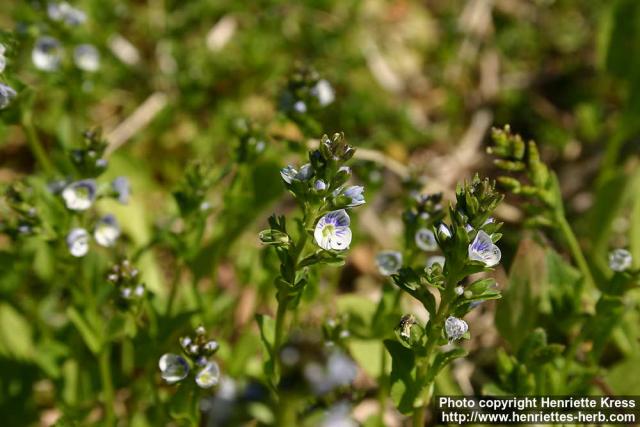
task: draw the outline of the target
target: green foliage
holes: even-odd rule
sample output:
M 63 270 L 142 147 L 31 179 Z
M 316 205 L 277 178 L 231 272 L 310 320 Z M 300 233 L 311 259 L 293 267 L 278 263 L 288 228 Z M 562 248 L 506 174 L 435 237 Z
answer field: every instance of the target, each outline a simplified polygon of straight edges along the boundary
M 271 425 L 280 426 L 432 424 L 434 396 L 446 394 L 552 395 L 639 394 L 640 320 L 640 158 L 638 154 L 640 95 L 640 5 L 636 0 L 503 2 L 346 0 L 295 1 L 27 1 L 8 0 L 0 13 L 0 404 L 4 425 L 111 426 Z M 493 163 L 481 154 L 484 138 Z

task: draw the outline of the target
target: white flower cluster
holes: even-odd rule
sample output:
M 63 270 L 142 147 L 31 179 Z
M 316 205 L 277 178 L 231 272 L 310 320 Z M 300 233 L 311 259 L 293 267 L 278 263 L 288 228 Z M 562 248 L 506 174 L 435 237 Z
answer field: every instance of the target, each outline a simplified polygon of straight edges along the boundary
M 219 348 L 218 342 L 214 340 L 205 340 L 205 328 L 201 326 L 196 329 L 196 336 L 193 338 L 188 336 L 180 338 L 179 342 L 185 354 L 191 359 L 198 370 L 195 376 L 195 383 L 201 388 L 205 389 L 210 388 L 216 385 L 220 382 L 220 369 L 218 364 L 214 361 L 209 359 Z M 161 376 L 167 383 L 172 384 L 178 383 L 186 378 L 191 370 L 191 366 L 185 357 L 171 353 L 166 353 L 159 360 L 159 368 L 161 372 Z
M 62 190 L 61 194 L 66 206 L 69 210 L 78 212 L 85 211 L 93 206 L 98 194 L 98 189 L 96 181 L 92 179 L 84 179 L 86 180 L 75 181 L 68 185 Z M 113 215 L 108 214 L 101 217 L 95 224 L 93 228 L 93 237 L 98 245 L 105 247 L 113 247 L 121 234 L 121 230 L 118 222 Z M 90 233 L 84 228 L 78 227 L 70 230 L 66 237 L 66 241 L 70 254 L 75 257 L 83 257 L 88 253 L 90 245 Z M 127 179 L 123 177 L 118 177 L 111 184 L 113 190 L 117 198 L 122 204 L 126 204 L 128 200 L 130 192 L 129 183 Z
M 63 61 L 65 52 L 62 45 L 56 38 L 46 35 L 38 38 L 35 43 L 32 52 L 32 61 L 35 67 L 41 71 L 50 72 L 58 70 Z M 47 10 L 49 18 L 53 21 L 60 22 L 73 27 L 83 24 L 87 18 L 85 13 L 81 10 L 73 7 L 67 2 L 58 2 L 56 3 L 49 3 Z M 100 66 L 100 54 L 97 48 L 91 44 L 83 43 L 74 47 L 72 56 L 75 66 L 81 70 L 88 72 L 96 72 Z

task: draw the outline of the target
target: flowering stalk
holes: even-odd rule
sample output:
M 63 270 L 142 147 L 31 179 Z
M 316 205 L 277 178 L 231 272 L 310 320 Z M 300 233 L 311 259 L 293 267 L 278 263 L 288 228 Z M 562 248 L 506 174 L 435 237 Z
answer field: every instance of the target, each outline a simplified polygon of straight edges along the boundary
M 434 382 L 439 372 L 454 359 L 465 356 L 467 351 L 457 348 L 442 351 L 441 346 L 469 337 L 468 324 L 461 317 L 483 301 L 500 298 L 500 293 L 493 288 L 495 281 L 490 278 L 482 278 L 467 284 L 470 275 L 491 270 L 500 261 L 501 253 L 496 243 L 502 235 L 498 232 L 502 224 L 495 222 L 491 216 L 502 196 L 495 191 L 495 185 L 488 180 L 481 180 L 476 176 L 471 182 L 459 187 L 456 192 L 456 204 L 449 208 L 450 223 L 440 222 L 429 230 L 435 238 L 435 245 L 443 252 L 443 257 L 428 263 L 426 268 L 402 267 L 392 278 L 398 287 L 421 302 L 429 313 L 429 321 L 423 328 L 412 315 L 404 315 L 396 331 L 398 341 L 389 340 L 384 343 L 392 358 L 391 385 L 396 388 L 403 387 L 404 391 L 397 401 L 400 412 L 413 413 L 414 426 L 424 426 L 425 407 L 430 401 Z M 440 300 L 438 305 L 433 292 L 439 292 Z M 430 239 L 421 239 L 422 244 L 427 244 Z M 407 360 L 411 361 L 413 366 L 406 367 Z
M 354 155 L 354 148 L 347 144 L 342 134 L 334 134 L 333 137 L 323 136 L 319 148 L 308 153 L 310 162 L 297 169 L 292 166 L 288 166 L 282 169 L 281 174 L 283 181 L 296 200 L 302 211 L 302 217 L 297 220 L 297 234 L 290 233 L 284 216 L 273 216 L 269 218 L 270 228 L 259 233 L 262 243 L 273 247 L 280 261 L 280 274 L 275 280 L 278 305 L 275 322 L 275 334 L 270 356 L 274 364 L 270 376 L 275 386 L 280 375 L 279 351 L 282 346 L 287 312 L 298 305 L 302 293 L 308 282 L 307 270 L 311 267 L 321 264 L 341 265 L 344 261 L 344 252 L 349 246 L 351 242 L 350 218 L 346 210 L 364 204 L 363 188 L 358 186 L 344 186 L 351 175 L 351 169 L 344 164 Z M 308 250 L 311 236 L 317 246 L 312 250 Z
M 376 263 L 381 276 L 391 276 L 398 273 L 403 266 L 414 267 L 424 264 L 424 255 L 428 256 L 427 265 L 443 257 L 436 254 L 439 249 L 433 229 L 434 225 L 438 223 L 444 218 L 445 214 L 442 208 L 442 193 L 430 195 L 423 195 L 419 193 L 422 183 L 412 178 L 405 183 L 409 196 L 406 201 L 406 208 L 402 216 L 404 228 L 404 242 L 402 251 L 384 250 L 378 253 L 376 257 Z M 388 385 L 389 380 L 387 370 L 387 349 L 382 345 L 381 352 L 381 372 L 378 380 L 379 388 L 380 419 L 383 419 L 387 400 L 389 394 Z M 386 319 L 389 315 L 397 318 L 402 294 L 402 290 L 394 286 L 390 291 L 392 295 L 392 301 L 390 306 L 386 307 L 384 294 L 380 301 L 377 318 Z M 386 339 L 386 333 L 379 338 Z M 385 324 L 384 329 L 388 330 Z

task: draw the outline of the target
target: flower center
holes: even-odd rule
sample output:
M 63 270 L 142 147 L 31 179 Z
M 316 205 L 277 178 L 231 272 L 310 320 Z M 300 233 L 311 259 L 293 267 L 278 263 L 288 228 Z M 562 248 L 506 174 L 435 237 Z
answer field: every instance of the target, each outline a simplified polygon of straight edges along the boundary
M 335 228 L 333 225 L 329 224 L 328 224 L 324 226 L 322 232 L 323 237 L 328 237 L 334 234 Z

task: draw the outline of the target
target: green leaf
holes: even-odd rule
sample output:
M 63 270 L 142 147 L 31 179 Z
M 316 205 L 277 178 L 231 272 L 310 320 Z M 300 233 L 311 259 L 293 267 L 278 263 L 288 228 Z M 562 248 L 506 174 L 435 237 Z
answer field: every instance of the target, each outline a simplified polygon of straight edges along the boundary
M 32 360 L 34 356 L 34 345 L 32 337 L 32 329 L 27 319 L 20 314 L 17 310 L 7 303 L 0 303 L 0 338 L 0 354 L 6 357 L 22 360 Z
M 101 351 L 102 344 L 96 333 L 82 315 L 73 307 L 69 307 L 67 310 L 67 315 L 82 337 L 85 343 L 92 353 L 97 354 Z
M 361 366 L 368 375 L 373 378 L 379 378 L 382 370 L 382 353 L 383 349 L 381 341 L 354 339 L 349 339 L 348 344 L 349 352 L 359 366 Z
M 267 373 L 272 374 L 274 369 L 274 351 L 273 347 L 275 342 L 275 322 L 273 318 L 264 314 L 258 314 L 255 316 L 260 332 L 260 336 L 263 347 L 268 357 L 265 363 L 265 369 Z
M 445 352 L 439 352 L 434 359 L 434 361 L 429 370 L 429 372 L 425 380 L 425 383 L 432 381 L 438 374 L 441 370 L 454 360 L 458 358 L 465 357 L 468 353 L 465 349 L 461 348 L 455 348 Z
M 177 388 L 176 392 L 172 398 L 169 407 L 169 412 L 172 417 L 177 420 L 187 420 L 193 425 L 198 425 L 198 400 L 193 386 L 189 386 L 185 384 L 180 384 Z
M 545 254 L 544 249 L 532 240 L 526 238 L 520 244 L 509 274 L 509 284 L 507 289 L 503 291 L 501 303 L 497 305 L 495 320 L 498 329 L 503 338 L 507 340 L 513 348 L 517 350 L 526 336 L 534 329 L 539 317 L 541 302 L 546 298 L 547 292 Z
M 391 356 L 392 360 L 392 367 L 390 375 L 390 391 L 391 397 L 400 412 L 404 414 L 411 413 L 414 409 L 414 403 L 420 392 L 420 388 L 415 379 L 415 357 L 413 352 L 406 348 L 396 341 L 390 340 L 385 340 L 384 344 Z

